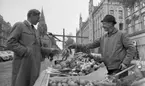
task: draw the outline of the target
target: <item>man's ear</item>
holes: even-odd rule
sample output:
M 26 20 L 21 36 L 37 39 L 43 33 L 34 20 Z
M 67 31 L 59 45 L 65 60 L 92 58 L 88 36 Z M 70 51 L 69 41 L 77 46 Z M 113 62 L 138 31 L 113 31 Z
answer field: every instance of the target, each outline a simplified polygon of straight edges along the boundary
M 116 25 L 112 22 L 111 21 L 113 27 L 114 26 Z

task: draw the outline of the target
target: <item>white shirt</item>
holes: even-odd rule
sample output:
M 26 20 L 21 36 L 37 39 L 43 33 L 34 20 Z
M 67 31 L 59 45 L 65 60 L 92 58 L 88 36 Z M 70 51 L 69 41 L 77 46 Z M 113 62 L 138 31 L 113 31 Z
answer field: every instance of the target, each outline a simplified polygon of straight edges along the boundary
M 27 21 L 30 26 L 33 25 L 35 27 L 30 21 L 27 20 Z M 35 28 L 35 29 L 36 29 L 37 28 Z

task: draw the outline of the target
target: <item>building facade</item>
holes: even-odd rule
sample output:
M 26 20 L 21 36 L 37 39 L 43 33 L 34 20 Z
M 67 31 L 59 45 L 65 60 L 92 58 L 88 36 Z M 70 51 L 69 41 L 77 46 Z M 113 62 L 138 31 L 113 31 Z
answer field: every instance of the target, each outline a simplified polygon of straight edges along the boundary
M 42 42 L 43 47 L 56 48 L 60 49 L 59 50 L 61 49 L 57 46 L 56 41 L 53 36 L 47 34 L 47 28 L 48 30 L 47 25 L 45 21 L 45 18 L 43 10 L 43 8 L 42 8 L 40 16 L 40 18 L 37 28 L 38 31 Z
M 11 28 L 11 24 L 10 23 L 5 21 L 1 15 L 0 16 L 0 50 L 4 50 L 3 46 L 6 46 L 6 41 L 9 35 L 10 30 Z
M 131 39 L 137 42 L 138 52 L 139 50 L 139 55 L 141 59 L 145 60 L 145 52 L 144 54 L 145 50 L 145 0 L 140 0 L 140 2 L 137 2 L 132 6 L 128 8 L 125 8 L 125 25 L 126 23 L 125 28 L 125 30 L 129 35 Z
M 80 30 L 76 29 L 76 36 L 78 36 L 82 37 L 81 36 Z M 76 37 L 76 43 L 79 44 L 81 43 L 81 38 L 78 38 Z
M 124 9 L 122 5 L 118 2 L 114 0 L 101 0 L 101 2 L 96 6 L 93 5 L 93 0 L 90 0 L 89 3 L 89 16 L 86 22 L 86 24 L 82 24 L 82 22 L 79 27 L 80 28 L 78 32 L 78 34 L 86 34 L 84 35 L 89 37 L 87 42 L 85 43 L 90 43 L 99 38 L 105 34 L 104 29 L 102 27 L 101 19 L 102 21 L 103 19 L 105 16 L 105 15 L 109 14 L 113 15 L 116 19 L 117 23 L 115 26 L 118 30 L 124 31 L 123 27 L 124 28 L 125 28 L 124 21 L 125 17 L 124 16 Z M 98 52 L 98 49 L 96 49 L 95 52 Z M 82 39 L 82 41 L 85 40 L 87 39 Z M 87 33 L 84 32 L 87 31 Z M 81 18 L 80 20 L 82 20 Z M 88 30 L 85 30 L 86 29 Z
M 80 36 L 77 38 L 76 39 L 76 43 L 81 44 L 85 44 L 89 43 L 89 38 L 85 38 L 85 37 L 89 37 L 89 20 L 88 19 L 84 22 L 83 23 L 82 18 L 80 14 L 80 18 L 79 22 L 80 22 L 79 26 L 79 30 L 77 30 L 76 36 Z
M 103 28 L 102 27 L 101 19 L 102 21 L 103 19 L 105 16 L 105 15 L 109 14 L 114 16 L 116 18 L 117 24 L 114 26 L 119 30 L 124 31 L 123 27 L 125 27 L 124 24 L 124 11 L 122 5 L 119 4 L 119 3 L 112 0 L 110 0 L 110 2 L 107 1 L 109 0 L 102 0 L 100 4 L 97 6 L 96 7 L 93 12 L 92 14 L 93 18 L 93 21 L 94 25 L 93 23 L 94 29 L 94 39 L 96 39 L 100 37 L 105 33 Z

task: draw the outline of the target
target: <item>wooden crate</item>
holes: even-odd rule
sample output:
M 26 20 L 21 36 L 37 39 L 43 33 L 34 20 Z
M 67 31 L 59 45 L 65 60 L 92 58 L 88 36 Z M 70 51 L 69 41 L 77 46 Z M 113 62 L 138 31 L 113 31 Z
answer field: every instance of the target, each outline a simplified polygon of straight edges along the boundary
M 145 86 L 145 78 L 142 79 L 134 82 L 133 82 L 131 86 Z
M 106 74 L 107 72 L 106 67 L 101 67 L 103 68 L 100 68 L 96 71 L 95 71 L 88 75 L 84 76 L 77 76 L 63 77 L 52 77 L 51 79 L 59 79 L 68 78 L 77 79 L 80 78 L 78 79 L 89 80 L 93 80 L 91 81 L 95 80 L 99 80 L 97 81 L 102 80 L 106 78 Z M 49 79 L 50 79 L 50 74 L 45 70 L 43 71 L 42 71 L 40 75 L 36 81 L 34 85 L 35 86 L 48 86 Z
M 105 67 L 102 67 L 100 68 L 96 71 L 95 71 L 92 73 L 88 75 L 84 76 L 78 76 L 80 77 L 75 76 L 65 77 L 65 78 L 79 79 L 78 78 L 80 79 L 87 80 L 93 80 L 94 81 L 95 80 L 100 81 L 98 80 L 102 80 L 106 78 L 106 75 L 104 74 L 107 74 L 107 71 Z M 36 81 L 35 85 L 33 86 L 48 86 L 48 84 L 50 77 L 50 74 L 46 72 L 48 71 L 45 70 L 43 71 L 42 71 L 39 77 Z M 52 78 L 50 79 L 63 79 L 64 77 L 54 77 Z M 140 82 L 143 82 L 141 81 L 145 80 L 144 78 L 143 80 L 139 81 L 139 82 L 135 81 L 137 82 L 132 86 L 137 86 L 139 85 L 134 85 L 137 83 L 139 83 L 142 84 Z M 134 76 L 128 76 L 128 78 L 132 77 L 131 78 Z M 140 85 L 141 86 L 145 86 L 145 85 Z M 138 72 L 137 73 L 138 75 Z M 139 74 L 140 76 L 140 73 Z M 136 77 L 136 74 L 135 75 Z
M 46 72 L 48 71 L 45 70 L 43 71 L 42 71 L 40 75 L 36 81 L 34 85 L 35 86 L 48 86 L 49 78 L 50 78 L 50 74 Z

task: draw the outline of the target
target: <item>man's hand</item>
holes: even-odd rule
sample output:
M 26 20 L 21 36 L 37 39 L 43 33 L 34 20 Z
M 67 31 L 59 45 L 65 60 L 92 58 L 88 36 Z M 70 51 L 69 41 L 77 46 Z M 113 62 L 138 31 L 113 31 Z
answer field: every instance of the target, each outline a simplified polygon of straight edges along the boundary
M 75 44 L 72 44 L 68 46 L 68 49 L 73 49 L 75 46 Z
M 24 57 L 28 57 L 32 55 L 32 49 L 30 47 L 26 47 L 26 52 L 24 53 Z
M 55 48 L 51 48 L 51 52 L 53 55 L 58 54 L 60 53 L 59 49 Z
M 54 55 L 59 54 L 59 50 L 56 48 L 51 48 L 51 51 L 48 57 L 50 58 L 48 58 L 51 62 L 53 60 L 53 56 L 56 56 Z
M 71 49 L 65 48 L 67 49 L 63 49 L 62 53 L 62 57 L 64 58 L 61 59 L 67 59 L 67 56 L 68 58 L 71 53 L 72 55 Z
M 123 70 L 127 68 L 128 67 L 124 64 L 122 62 L 119 68 L 119 69 Z

